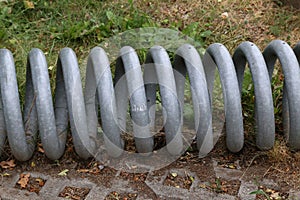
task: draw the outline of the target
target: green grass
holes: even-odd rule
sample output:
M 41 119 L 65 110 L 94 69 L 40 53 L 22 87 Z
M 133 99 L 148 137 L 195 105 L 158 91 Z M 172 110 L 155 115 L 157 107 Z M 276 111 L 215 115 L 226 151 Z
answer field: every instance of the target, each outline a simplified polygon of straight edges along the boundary
M 79 0 L 75 2 L 63 1 L 49 1 L 45 0 L 33 1 L 19 1 L 0 1 L 1 10 L 0 15 L 0 48 L 6 48 L 12 51 L 15 61 L 18 78 L 19 87 L 21 96 L 25 95 L 24 94 L 26 62 L 29 51 L 33 48 L 39 48 L 45 53 L 48 63 L 49 70 L 52 75 L 51 81 L 55 81 L 55 68 L 58 54 L 60 49 L 67 46 L 73 48 L 76 53 L 81 64 L 88 55 L 88 53 L 92 47 L 96 46 L 106 38 L 123 31 L 130 29 L 148 26 L 155 26 L 155 24 L 150 18 L 142 12 L 136 9 L 130 1 L 124 4 L 117 3 L 110 5 L 104 1 Z M 28 8 L 28 2 L 33 4 Z

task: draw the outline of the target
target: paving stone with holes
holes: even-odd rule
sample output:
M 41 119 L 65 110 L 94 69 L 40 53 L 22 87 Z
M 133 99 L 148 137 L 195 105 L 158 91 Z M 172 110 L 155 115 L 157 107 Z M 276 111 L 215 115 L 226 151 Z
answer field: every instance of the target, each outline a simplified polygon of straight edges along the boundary
M 255 194 L 249 194 L 253 191 L 256 191 L 258 188 L 259 187 L 252 182 L 246 182 L 242 181 L 239 189 L 238 196 L 241 200 L 249 200 L 257 198 Z
M 139 194 L 136 190 L 131 187 L 130 182 L 121 178 L 120 172 L 117 172 L 114 179 L 112 180 L 111 187 L 107 187 L 101 184 L 97 184 L 87 179 L 69 179 L 66 177 L 56 178 L 44 174 L 32 172 L 24 172 L 15 174 L 9 178 L 2 178 L 0 185 L 0 200 L 15 200 L 56 199 L 83 199 L 87 200 L 104 199 L 115 195 L 119 198 L 125 195 L 125 199 L 135 199 L 137 200 L 148 199 L 144 194 Z M 255 199 L 256 195 L 250 195 L 249 193 L 258 189 L 258 186 L 252 182 L 242 180 L 238 190 L 238 194 L 235 196 L 222 193 L 218 193 L 198 186 L 203 183 L 196 174 L 186 169 L 172 168 L 159 173 L 153 172 L 149 172 L 147 176 L 143 181 L 155 194 L 158 199 L 202 199 L 225 200 L 246 200 Z M 42 179 L 44 184 L 41 184 L 41 189 L 37 192 L 31 192 L 27 190 L 22 190 L 16 186 L 22 174 L 30 174 L 31 179 Z M 229 169 L 222 172 L 221 167 L 214 163 L 214 170 L 219 176 L 229 180 L 234 180 L 234 174 L 239 174 L 238 170 L 234 169 Z M 277 185 L 274 181 L 265 179 L 261 182 L 265 185 L 276 189 Z M 292 191 L 291 189 L 289 199 L 296 200 L 300 199 L 300 195 L 299 191 Z M 182 185 L 181 181 L 185 182 L 185 185 Z M 79 198 L 78 194 L 84 195 Z M 237 180 L 241 176 L 236 176 Z
M 153 173 L 149 173 L 147 178 L 145 182 L 157 195 L 159 198 L 164 199 L 204 199 L 209 198 L 207 199 L 224 200 L 232 200 L 237 199 L 233 196 L 214 193 L 204 189 L 199 188 L 198 186 L 200 181 L 198 177 L 193 173 L 187 170 L 179 169 L 171 169 L 173 170 L 166 171 L 166 173 L 165 174 L 161 176 L 157 176 Z M 191 177 L 192 176 L 194 180 L 193 180 L 192 184 L 189 189 L 179 188 L 175 186 L 169 186 L 164 184 L 167 178 L 168 174 L 176 174 L 176 176 L 182 175 Z

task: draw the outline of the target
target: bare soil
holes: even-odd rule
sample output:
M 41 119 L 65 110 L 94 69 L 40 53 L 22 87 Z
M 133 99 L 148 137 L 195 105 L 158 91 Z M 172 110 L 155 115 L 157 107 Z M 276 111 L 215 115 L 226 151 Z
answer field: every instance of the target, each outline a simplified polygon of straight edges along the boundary
M 70 199 L 79 200 L 84 199 L 86 197 L 90 190 L 89 188 L 83 188 L 69 187 L 70 186 L 66 187 L 60 192 L 59 197 L 62 197 Z

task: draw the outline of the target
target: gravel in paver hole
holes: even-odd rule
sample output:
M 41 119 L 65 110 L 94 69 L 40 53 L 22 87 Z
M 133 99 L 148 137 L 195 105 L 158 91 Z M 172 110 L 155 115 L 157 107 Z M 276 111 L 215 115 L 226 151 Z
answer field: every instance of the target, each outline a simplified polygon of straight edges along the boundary
M 174 172 L 170 172 L 166 178 L 164 182 L 164 185 L 168 186 L 172 186 L 178 188 L 182 188 L 187 189 L 189 190 L 194 180 L 194 177 L 190 175 L 186 174 L 183 176 Z
M 135 193 L 121 193 L 114 191 L 112 191 L 112 192 L 108 194 L 105 198 L 105 200 L 135 200 L 137 198 L 137 194 Z
M 62 197 L 74 200 L 84 200 L 85 198 L 88 194 L 90 190 L 89 188 L 80 188 L 69 186 L 68 186 L 64 188 L 63 191 L 60 192 L 59 197 Z
M 36 192 L 34 193 L 39 194 L 40 191 L 45 184 L 46 182 L 47 181 L 39 177 L 31 177 L 30 173 L 23 173 L 21 174 L 19 179 L 15 186 L 15 188 L 23 190 L 28 190 L 30 192 Z

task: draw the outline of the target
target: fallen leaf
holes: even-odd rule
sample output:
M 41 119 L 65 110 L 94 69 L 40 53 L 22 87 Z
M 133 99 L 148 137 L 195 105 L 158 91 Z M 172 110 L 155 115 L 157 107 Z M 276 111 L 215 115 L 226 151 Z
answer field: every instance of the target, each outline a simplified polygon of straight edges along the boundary
M 77 172 L 82 173 L 87 173 L 91 171 L 88 169 L 78 169 Z
M 170 174 L 174 177 L 174 178 L 178 176 L 178 174 L 174 172 Z
M 34 9 L 34 3 L 31 1 L 27 1 L 25 0 L 24 3 L 25 8 L 30 9 Z
M 44 148 L 43 150 L 42 145 L 39 145 L 38 148 L 38 152 L 43 153 L 44 153 Z
M 228 12 L 225 12 L 221 14 L 221 18 L 223 19 L 227 19 L 229 16 Z
M 29 181 L 30 174 L 29 173 L 27 174 L 21 174 L 20 177 L 19 181 L 17 182 L 21 187 L 22 188 L 26 188 L 27 185 Z
M 271 193 L 270 197 L 276 200 L 278 199 L 282 199 L 281 198 L 278 192 L 276 192 L 272 194 Z
M 39 189 L 34 187 L 30 187 L 29 192 L 33 192 L 38 193 L 39 191 Z
M 4 161 L 0 162 L 0 166 L 4 169 L 11 169 L 15 167 L 17 165 L 13 162 L 16 162 L 13 160 L 9 160 L 11 161 Z
M 231 163 L 228 167 L 231 169 L 235 169 L 236 167 L 232 164 Z
M 11 176 L 11 174 L 7 173 L 5 173 L 1 175 L 4 177 L 9 176 Z
M 225 187 L 221 187 L 221 190 L 226 193 L 227 191 L 228 193 L 228 189 Z
M 62 176 L 66 176 L 68 174 L 66 173 L 70 171 L 67 169 L 66 169 L 62 171 L 57 175 Z
M 274 193 L 275 191 L 271 189 L 267 188 L 266 191 L 266 193 Z
M 190 179 L 193 183 L 194 181 L 194 177 L 193 176 L 189 176 Z
M 31 165 L 31 167 L 35 167 L 36 165 L 32 160 Z
M 36 183 L 37 181 L 40 187 L 44 186 L 45 183 L 43 179 L 39 178 L 34 179 L 36 180 Z
M 134 178 L 134 181 L 138 181 L 139 179 L 138 175 L 137 177 L 136 175 Z
M 95 167 L 91 169 L 90 168 L 89 173 L 94 174 L 99 174 L 100 172 L 100 170 L 96 167 Z

